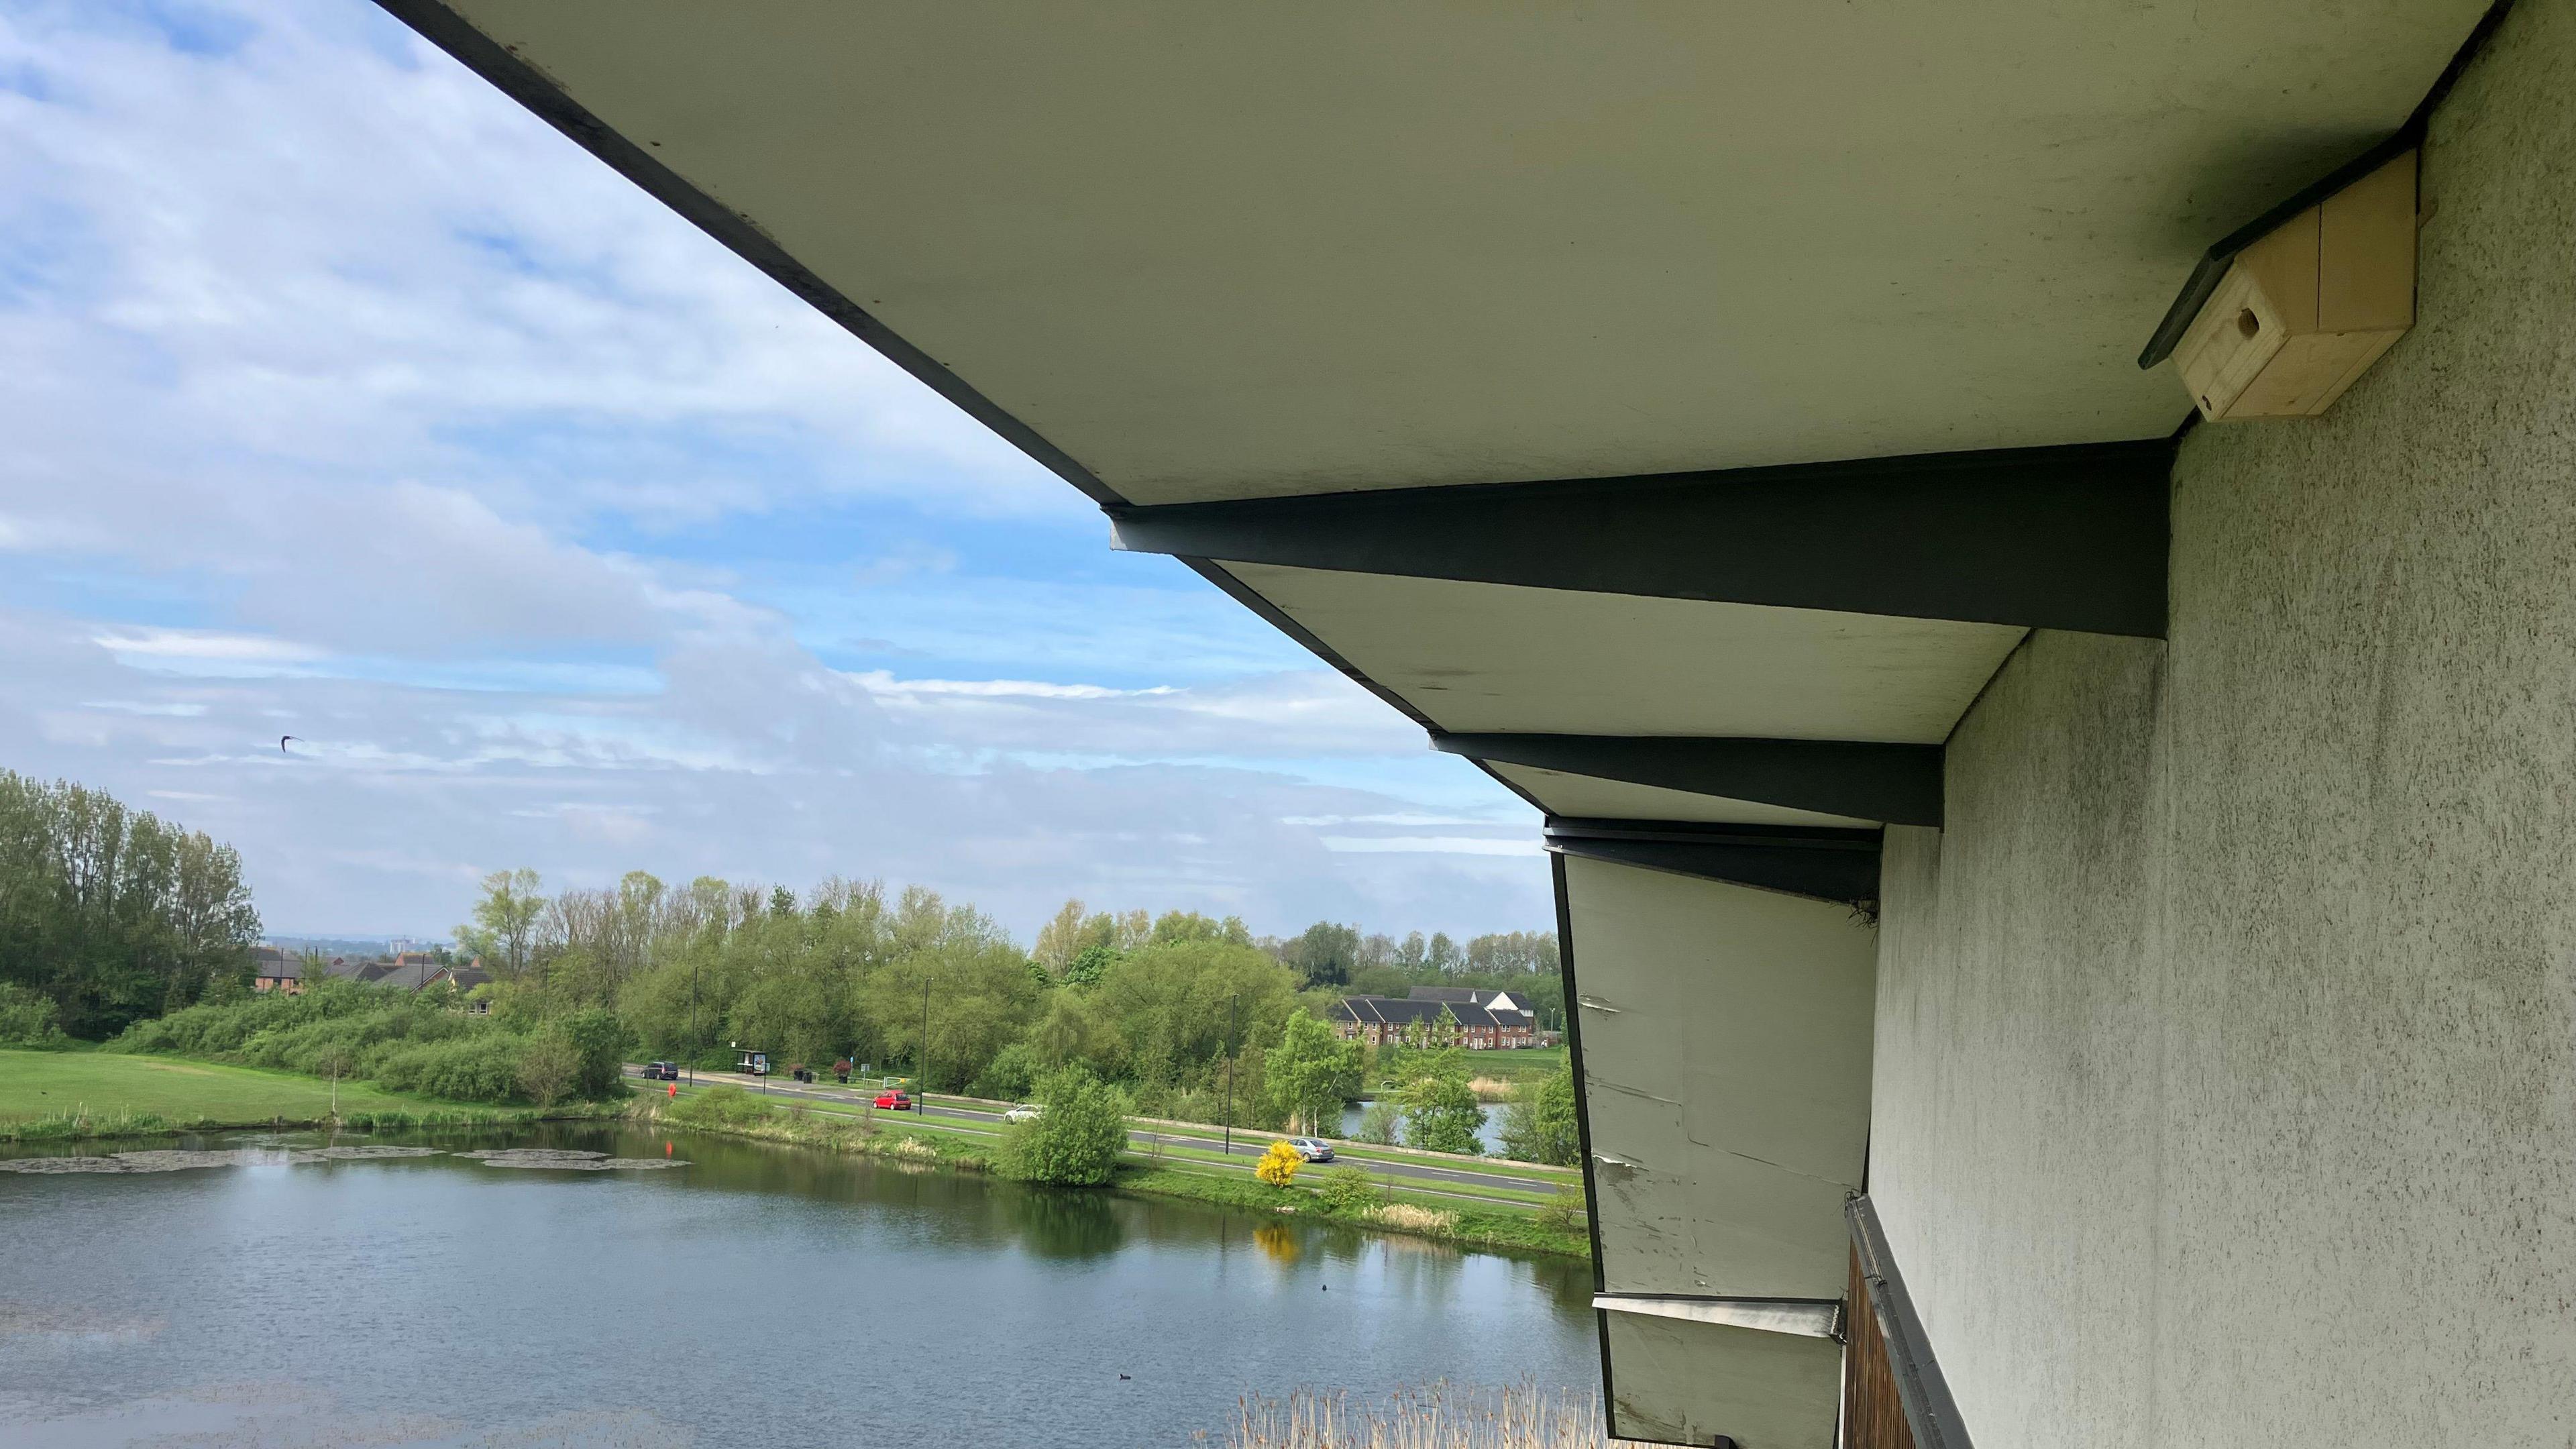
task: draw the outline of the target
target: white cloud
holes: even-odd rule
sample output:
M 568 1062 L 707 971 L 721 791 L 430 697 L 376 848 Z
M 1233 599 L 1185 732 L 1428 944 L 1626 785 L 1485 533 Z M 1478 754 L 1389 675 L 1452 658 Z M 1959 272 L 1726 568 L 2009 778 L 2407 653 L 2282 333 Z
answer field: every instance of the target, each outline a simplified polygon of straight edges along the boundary
M 1456 761 L 1426 759 L 1416 727 L 1155 560 L 1110 560 L 1084 500 L 529 116 L 356 0 L 279 0 L 244 9 L 250 38 L 228 55 L 184 54 L 112 10 L 75 5 L 0 12 L 0 98 L 0 533 L 0 766 L 83 779 L 237 843 L 269 920 L 283 930 L 445 929 L 485 869 L 532 864 L 556 884 L 604 882 L 631 868 L 804 883 L 834 872 L 935 884 L 1029 928 L 1062 899 L 1233 912 L 1281 931 L 1321 916 L 1458 932 L 1543 922 L 1546 880 L 1507 845 L 1527 814 Z M 849 511 L 910 499 L 918 528 L 858 528 Z
M 1524 838 L 1449 836 L 1361 837 L 1327 836 L 1322 838 L 1326 849 L 1343 853 L 1388 853 L 1393 852 L 1493 856 L 1542 856 L 1545 852 L 1537 840 Z

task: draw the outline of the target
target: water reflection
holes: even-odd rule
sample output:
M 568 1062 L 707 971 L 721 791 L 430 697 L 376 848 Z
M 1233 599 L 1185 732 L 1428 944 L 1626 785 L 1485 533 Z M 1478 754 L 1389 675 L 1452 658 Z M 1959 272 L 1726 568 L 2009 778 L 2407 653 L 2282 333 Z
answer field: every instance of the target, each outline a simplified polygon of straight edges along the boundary
M 1126 1232 L 1117 1214 L 1117 1204 L 1104 1194 L 1061 1189 L 1023 1189 L 1013 1193 L 994 1193 L 996 1206 L 1016 1195 L 1015 1214 L 1024 1244 L 1036 1255 L 1059 1259 L 1083 1259 L 1114 1253 L 1125 1243 Z
M 451 1439 L 572 1421 L 643 1424 L 701 1443 L 977 1443 L 1043 1436 L 1069 1449 L 1173 1443 L 1224 1425 L 1236 1397 L 1323 1382 L 1369 1395 L 1444 1378 L 1591 1387 L 1597 1374 L 1585 1263 L 1519 1259 L 1312 1221 L 1105 1194 L 1058 1191 L 732 1139 L 568 1124 L 535 1132 L 404 1136 L 440 1154 L 401 1160 L 325 1160 L 319 1138 L 262 1139 L 256 1165 L 114 1175 L 0 1173 L 0 1232 L 9 1242 L 0 1294 L 0 1330 L 0 1443 L 120 1443 L 116 1406 L 182 1403 L 230 1384 L 297 1383 L 351 1442 L 413 1443 L 382 1429 L 433 1414 Z M 498 1172 L 454 1152 L 538 1147 L 689 1164 L 660 1171 Z M 436 1376 L 381 1371 L 388 1357 L 440 1365 Z M 233 1135 L 189 1146 L 227 1154 L 254 1143 Z M 153 1333 L 83 1332 L 84 1326 L 148 1323 Z M 958 1371 L 986 1365 L 962 1394 Z
M 1300 1244 L 1295 1233 L 1285 1225 L 1275 1222 L 1265 1222 L 1256 1226 L 1253 1235 L 1256 1245 L 1270 1261 L 1284 1265 L 1293 1265 L 1301 1256 Z

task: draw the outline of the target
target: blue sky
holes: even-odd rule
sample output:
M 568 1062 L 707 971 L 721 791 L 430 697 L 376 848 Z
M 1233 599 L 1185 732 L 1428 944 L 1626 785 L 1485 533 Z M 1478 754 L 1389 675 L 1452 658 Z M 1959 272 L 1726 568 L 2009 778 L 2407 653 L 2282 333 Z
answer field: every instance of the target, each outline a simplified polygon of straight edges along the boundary
M 482 871 L 530 864 L 555 884 L 600 884 L 631 868 L 805 885 L 830 873 L 928 885 L 984 905 L 1024 934 L 1061 900 L 1242 914 L 1257 930 L 1290 932 L 1319 917 L 1456 933 L 1546 925 L 1546 876 L 1530 811 L 1460 761 L 1428 753 L 1417 729 L 1168 560 L 1116 554 L 1090 504 L 360 0 L 275 0 L 257 5 L 0 2 L 0 562 L 0 766 L 85 781 L 238 845 L 272 930 L 439 932 L 459 918 Z

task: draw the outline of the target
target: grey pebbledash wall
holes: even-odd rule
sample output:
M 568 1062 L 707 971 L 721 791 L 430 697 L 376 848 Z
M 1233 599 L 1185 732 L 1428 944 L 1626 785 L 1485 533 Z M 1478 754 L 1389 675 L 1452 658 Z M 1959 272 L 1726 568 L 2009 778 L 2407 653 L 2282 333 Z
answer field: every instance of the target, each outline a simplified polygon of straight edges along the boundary
M 2576 0 L 2523 0 L 2432 122 L 2418 328 L 2322 420 L 2199 428 L 2176 465 L 2170 643 L 2039 633 L 2009 662 L 1951 742 L 1947 830 L 1890 830 L 1880 952 L 1870 1189 L 1979 1449 L 2387 1443 L 2564 1446 L 2576 1440 Z

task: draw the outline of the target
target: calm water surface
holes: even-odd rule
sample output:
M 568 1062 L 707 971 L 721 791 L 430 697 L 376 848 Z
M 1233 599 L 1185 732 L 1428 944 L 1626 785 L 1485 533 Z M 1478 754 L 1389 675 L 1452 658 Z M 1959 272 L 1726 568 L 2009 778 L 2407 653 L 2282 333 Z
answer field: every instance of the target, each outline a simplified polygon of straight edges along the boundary
M 211 1168 L 149 1175 L 0 1175 L 0 1445 L 522 1445 L 1162 1445 L 1221 1439 L 1236 1396 L 1317 1384 L 1373 1393 L 1439 1379 L 1594 1387 L 1597 1361 L 1583 1263 L 1506 1257 L 1177 1204 L 1058 1192 L 720 1139 L 590 1128 L 502 1138 L 396 1139 L 452 1146 L 551 1145 L 690 1160 L 676 1171 L 514 1171 L 457 1158 Z

